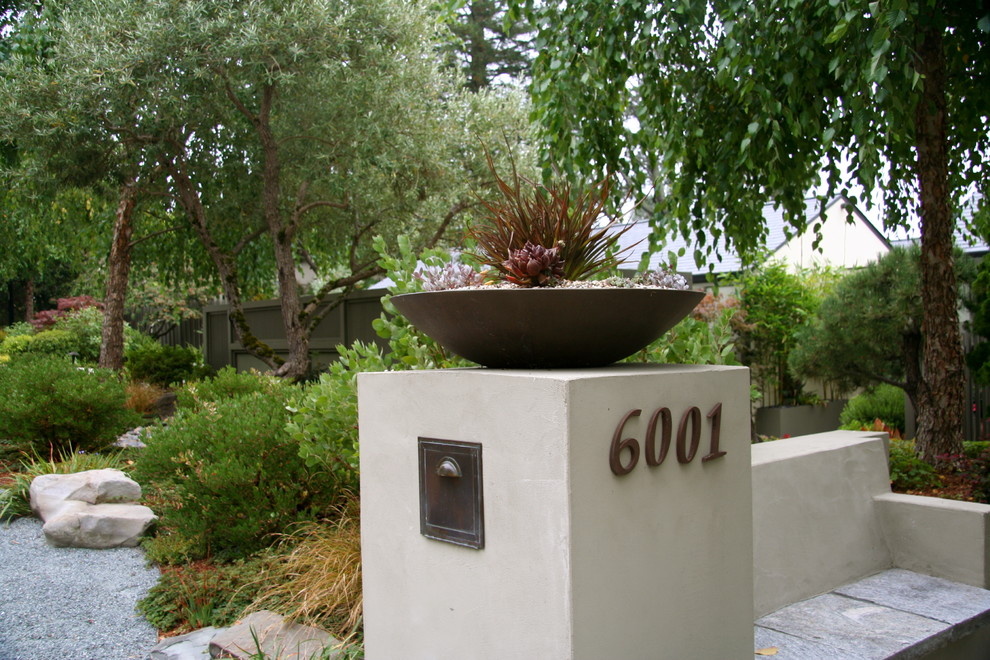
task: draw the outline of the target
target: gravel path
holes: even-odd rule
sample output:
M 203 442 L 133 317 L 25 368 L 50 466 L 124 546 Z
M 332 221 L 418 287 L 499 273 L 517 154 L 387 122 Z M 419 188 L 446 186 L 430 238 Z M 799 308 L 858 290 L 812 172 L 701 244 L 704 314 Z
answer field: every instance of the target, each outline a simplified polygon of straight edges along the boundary
M 23 517 L 10 524 L 0 523 L 0 660 L 112 660 L 145 659 L 157 642 L 156 630 L 134 611 L 135 603 L 158 581 L 158 569 L 146 567 L 143 551 L 136 548 L 101 550 L 50 547 L 45 543 L 40 520 Z

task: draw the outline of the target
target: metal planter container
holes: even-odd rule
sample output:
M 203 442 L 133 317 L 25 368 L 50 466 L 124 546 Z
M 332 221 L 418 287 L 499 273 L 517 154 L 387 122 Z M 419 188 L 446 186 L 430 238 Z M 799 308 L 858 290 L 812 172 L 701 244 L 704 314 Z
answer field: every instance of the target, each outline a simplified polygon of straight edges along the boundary
M 704 296 L 703 292 L 645 288 L 569 288 L 493 289 L 467 289 L 403 294 L 392 297 L 392 303 L 413 325 L 452 352 L 487 367 L 498 368 L 572 368 L 605 366 L 633 354 L 651 343 L 689 314 Z

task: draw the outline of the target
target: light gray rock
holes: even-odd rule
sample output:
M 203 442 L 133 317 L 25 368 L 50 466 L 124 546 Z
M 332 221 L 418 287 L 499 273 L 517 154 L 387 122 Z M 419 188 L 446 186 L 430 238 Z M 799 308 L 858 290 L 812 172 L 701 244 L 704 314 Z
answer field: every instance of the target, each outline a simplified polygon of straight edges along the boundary
M 102 469 L 63 475 L 42 475 L 34 479 L 30 487 L 31 508 L 45 523 L 43 530 L 49 543 L 57 547 L 77 547 L 94 549 L 136 546 L 142 534 L 158 519 L 148 507 L 134 504 L 141 496 L 140 486 L 118 469 Z
M 139 543 L 140 538 L 157 519 L 152 510 L 146 506 L 133 504 L 99 504 L 71 503 L 56 516 L 48 519 L 43 526 L 43 531 L 49 543 L 56 547 L 72 547 L 98 549 L 102 548 L 133 547 Z
M 210 643 L 210 653 L 213 658 L 234 658 L 240 660 L 247 660 L 257 656 L 259 649 L 267 657 L 283 660 L 308 660 L 312 658 L 327 658 L 331 660 L 339 656 L 340 652 L 332 652 L 326 655 L 321 655 L 325 649 L 331 649 L 340 642 L 326 632 L 316 628 L 288 622 L 280 615 L 270 611 L 263 610 L 249 615 L 237 624 L 216 634 Z
M 182 635 L 165 639 L 153 648 L 148 660 L 210 660 L 209 646 L 210 642 L 220 629 L 212 627 L 207 627 Z
M 136 502 L 140 500 L 142 492 L 139 485 L 120 470 L 112 469 L 101 469 L 68 474 L 54 474 L 40 475 L 33 480 L 30 489 L 30 494 L 32 510 L 44 519 L 45 513 L 58 508 L 66 500 L 85 502 L 91 504 Z

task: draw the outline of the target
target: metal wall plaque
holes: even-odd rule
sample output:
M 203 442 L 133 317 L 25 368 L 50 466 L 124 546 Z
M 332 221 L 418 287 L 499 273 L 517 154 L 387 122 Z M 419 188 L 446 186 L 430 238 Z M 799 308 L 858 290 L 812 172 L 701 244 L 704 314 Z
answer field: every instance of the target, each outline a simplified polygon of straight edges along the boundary
M 482 444 L 424 438 L 418 438 L 419 464 L 420 510 L 421 533 L 426 537 L 476 549 L 484 548 L 484 528 L 482 474 Z

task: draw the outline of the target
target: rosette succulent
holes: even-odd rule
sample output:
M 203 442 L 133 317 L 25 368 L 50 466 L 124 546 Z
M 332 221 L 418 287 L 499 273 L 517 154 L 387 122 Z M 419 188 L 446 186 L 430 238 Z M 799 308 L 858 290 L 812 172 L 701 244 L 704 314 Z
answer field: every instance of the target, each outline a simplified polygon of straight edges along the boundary
M 443 266 L 428 266 L 413 273 L 414 277 L 422 282 L 423 291 L 440 291 L 474 286 L 478 286 L 484 283 L 484 276 L 476 271 L 469 265 L 457 262 L 451 262 Z
M 515 284 L 526 287 L 549 286 L 564 276 L 564 262 L 560 255 L 560 250 L 559 246 L 548 248 L 527 241 L 522 248 L 510 252 L 509 258 L 502 262 L 503 272 L 507 280 Z

